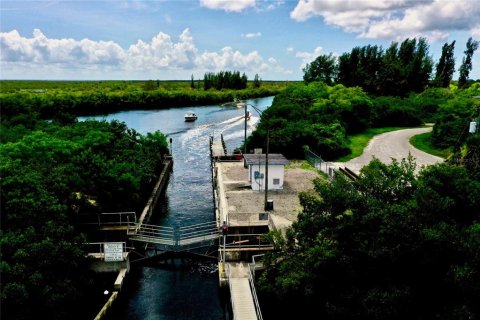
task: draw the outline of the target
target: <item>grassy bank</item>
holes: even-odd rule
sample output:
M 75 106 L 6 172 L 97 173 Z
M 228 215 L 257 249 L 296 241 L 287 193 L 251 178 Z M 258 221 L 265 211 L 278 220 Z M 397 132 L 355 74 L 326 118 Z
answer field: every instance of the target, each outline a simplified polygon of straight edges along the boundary
M 449 149 L 439 149 L 434 147 L 431 143 L 431 142 L 430 138 L 432 134 L 431 132 L 421 134 L 417 135 L 410 138 L 409 142 L 416 148 L 430 154 L 444 158 L 446 158 L 451 154 L 451 150 Z

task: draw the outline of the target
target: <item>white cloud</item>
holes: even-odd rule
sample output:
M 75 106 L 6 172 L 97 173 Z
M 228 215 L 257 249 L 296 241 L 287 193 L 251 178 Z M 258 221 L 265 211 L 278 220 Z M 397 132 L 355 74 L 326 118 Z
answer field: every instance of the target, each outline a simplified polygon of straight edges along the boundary
M 48 39 L 39 29 L 35 29 L 32 38 L 24 38 L 15 30 L 0 34 L 1 61 L 12 62 L 27 62 L 40 64 L 47 63 L 72 65 L 91 64 L 117 65 L 121 63 L 124 58 L 124 51 L 120 46 L 112 41 L 93 41 L 88 39 L 84 39 L 79 41 L 72 39 Z
M 122 7 L 126 9 L 132 9 L 136 10 L 143 9 L 147 8 L 147 4 L 142 0 L 127 0 L 121 2 L 121 7 Z
M 246 9 L 255 7 L 256 3 L 256 0 L 200 0 L 200 5 L 210 9 L 221 10 L 228 12 L 240 12 Z
M 263 34 L 260 32 L 255 32 L 257 33 L 252 33 L 242 34 L 241 36 L 245 38 L 252 38 L 259 37 Z
M 198 56 L 196 60 L 197 66 L 208 70 L 219 70 L 232 69 L 246 71 L 264 72 L 270 69 L 269 65 L 266 63 L 258 52 L 254 51 L 244 55 L 230 47 L 224 47 L 221 51 L 221 53 L 213 52 L 206 52 Z
M 281 68 L 275 60 L 264 60 L 258 51 L 243 53 L 228 46 L 225 47 L 218 52 L 199 52 L 188 27 L 179 36 L 177 40 L 173 39 L 170 35 L 160 32 L 149 41 L 139 40 L 125 49 L 113 41 L 95 41 L 88 39 L 79 40 L 71 39 L 50 39 L 39 30 L 35 29 L 31 38 L 21 36 L 16 30 L 0 33 L 0 66 L 10 74 L 15 72 L 15 68 L 30 70 L 38 70 L 48 68 L 52 74 L 61 70 L 93 70 L 98 72 L 115 70 L 116 73 L 123 72 L 134 74 L 163 71 L 168 72 L 194 70 L 209 71 L 230 70 L 239 70 L 243 72 L 253 72 L 257 73 L 277 70 Z
M 309 63 L 316 59 L 318 56 L 322 54 L 323 50 L 323 48 L 321 47 L 316 47 L 313 52 L 297 52 L 296 55 L 297 58 L 301 58 L 302 60 L 301 69 L 305 67 L 307 63 Z
M 403 39 L 407 37 L 418 36 L 424 36 L 433 40 L 443 40 L 447 37 L 449 32 L 457 30 L 474 30 L 480 27 L 480 6 L 475 0 L 425 0 L 419 1 L 411 0 L 299 0 L 295 8 L 290 14 L 291 18 L 301 22 L 316 16 L 322 17 L 327 24 L 339 27 L 348 32 L 356 33 L 363 38 Z
M 277 73 L 285 75 L 290 75 L 294 73 L 290 70 L 284 68 L 284 67 L 280 65 L 276 59 L 272 57 L 269 57 L 268 60 L 272 70 Z
M 289 47 L 285 50 L 290 53 L 294 51 L 294 48 L 293 47 Z
M 480 25 L 470 30 L 470 33 L 472 37 L 478 40 L 479 38 L 480 40 Z

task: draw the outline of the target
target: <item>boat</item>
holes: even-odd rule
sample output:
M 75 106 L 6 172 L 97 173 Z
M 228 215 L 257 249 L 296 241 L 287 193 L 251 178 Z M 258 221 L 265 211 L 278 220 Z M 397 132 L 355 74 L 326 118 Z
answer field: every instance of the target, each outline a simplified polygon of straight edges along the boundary
M 196 114 L 192 112 L 187 112 L 184 117 L 185 121 L 188 122 L 192 122 L 196 120 L 198 119 L 196 118 L 198 118 Z

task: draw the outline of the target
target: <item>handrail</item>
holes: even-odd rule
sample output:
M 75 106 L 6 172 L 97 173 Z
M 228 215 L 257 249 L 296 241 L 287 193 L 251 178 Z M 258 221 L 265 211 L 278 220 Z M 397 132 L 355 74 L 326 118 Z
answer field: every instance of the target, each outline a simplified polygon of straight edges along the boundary
M 198 224 L 187 226 L 182 226 L 178 229 L 188 229 L 199 228 L 203 226 L 210 225 L 216 225 L 216 222 L 214 221 L 210 221 L 208 222 L 198 223 Z
M 255 309 L 257 317 L 259 320 L 263 320 L 263 319 L 256 291 L 251 270 L 248 267 L 248 278 L 252 295 L 252 297 L 254 301 Z
M 127 234 L 133 237 L 133 240 L 157 243 L 162 242 L 167 245 L 175 247 L 191 246 L 192 244 L 214 240 L 221 235 L 215 221 L 210 221 L 208 222 L 200 223 L 195 225 L 185 226 L 176 228 L 145 224 L 137 224 L 133 231 L 128 230 Z
M 258 233 L 254 234 L 232 234 L 226 236 L 229 241 L 225 245 L 226 248 L 238 248 L 242 247 L 247 248 L 257 248 L 270 247 L 273 245 L 268 241 L 261 239 L 264 234 Z
M 227 280 L 229 285 L 230 293 L 230 298 L 232 307 L 233 315 L 233 320 L 237 319 L 236 318 L 236 315 L 234 311 L 235 309 L 234 301 L 232 293 L 233 291 L 233 287 L 231 279 L 231 270 L 229 264 L 225 264 L 227 271 Z

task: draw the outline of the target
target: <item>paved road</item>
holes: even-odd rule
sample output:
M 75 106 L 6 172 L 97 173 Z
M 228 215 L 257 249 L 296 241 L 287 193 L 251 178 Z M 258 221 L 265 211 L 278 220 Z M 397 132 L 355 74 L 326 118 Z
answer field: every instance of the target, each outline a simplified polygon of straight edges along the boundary
M 444 161 L 442 158 L 426 153 L 415 148 L 409 143 L 409 140 L 412 136 L 431 131 L 433 129 L 429 127 L 430 128 L 421 128 L 407 129 L 389 132 L 378 135 L 373 138 L 365 149 L 362 155 L 345 163 L 333 163 L 336 167 L 345 166 L 358 173 L 360 169 L 371 161 L 374 156 L 384 163 L 391 163 L 393 158 L 399 161 L 404 158 L 408 157 L 409 153 L 414 157 L 417 164 L 417 169 L 424 165 L 428 165 Z

